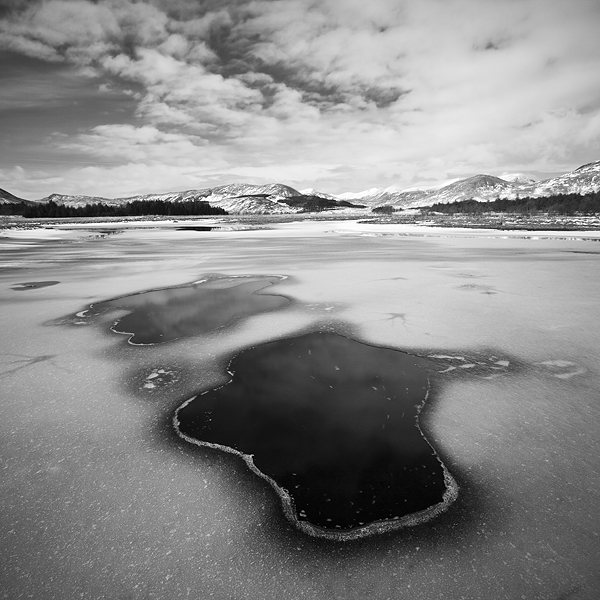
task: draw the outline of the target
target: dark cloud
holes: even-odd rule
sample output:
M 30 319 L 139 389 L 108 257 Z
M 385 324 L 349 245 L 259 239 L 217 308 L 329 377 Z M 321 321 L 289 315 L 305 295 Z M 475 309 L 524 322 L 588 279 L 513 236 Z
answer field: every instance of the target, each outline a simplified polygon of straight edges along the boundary
M 5 18 L 13 14 L 15 14 L 24 10 L 34 3 L 38 3 L 31 0 L 2 0 L 0 3 L 0 19 Z

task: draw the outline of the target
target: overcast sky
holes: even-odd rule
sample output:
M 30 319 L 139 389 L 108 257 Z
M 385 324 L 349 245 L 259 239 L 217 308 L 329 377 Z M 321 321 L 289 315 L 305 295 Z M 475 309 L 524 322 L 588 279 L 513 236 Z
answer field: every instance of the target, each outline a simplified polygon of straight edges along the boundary
M 40 198 L 54 192 L 108 196 L 200 188 L 232 182 L 278 182 L 335 193 L 394 185 L 401 188 L 483 173 L 525 172 L 540 179 L 600 159 L 600 0 L 143 0 L 0 0 L 0 187 L 27 198 Z

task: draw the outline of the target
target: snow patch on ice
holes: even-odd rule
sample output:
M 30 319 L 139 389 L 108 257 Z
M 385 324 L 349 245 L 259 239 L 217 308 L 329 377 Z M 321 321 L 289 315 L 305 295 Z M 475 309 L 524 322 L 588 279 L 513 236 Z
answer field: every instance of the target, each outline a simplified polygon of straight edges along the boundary
M 175 383 L 179 381 L 178 372 L 175 370 L 170 370 L 162 368 L 152 370 L 146 377 L 140 389 L 152 390 L 165 387 Z
M 566 380 L 570 379 L 573 377 L 586 373 L 586 369 L 577 365 L 577 364 L 571 361 L 560 359 L 556 359 L 552 360 L 548 360 L 535 363 L 536 365 L 541 367 L 555 377 L 559 379 Z

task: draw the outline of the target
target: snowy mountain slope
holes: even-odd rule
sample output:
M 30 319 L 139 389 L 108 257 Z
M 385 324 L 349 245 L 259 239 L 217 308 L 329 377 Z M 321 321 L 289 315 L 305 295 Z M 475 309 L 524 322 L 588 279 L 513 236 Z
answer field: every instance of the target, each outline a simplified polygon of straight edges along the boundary
M 279 203 L 278 200 L 299 195 L 298 191 L 288 186 L 281 184 L 253 185 L 246 184 L 230 184 L 201 191 L 208 194 L 201 197 L 212 206 L 219 207 L 233 214 L 277 214 L 298 212 L 297 210 L 283 203 Z
M 374 198 L 379 195 L 385 193 L 385 188 L 374 188 L 376 187 L 359 192 L 347 192 L 341 193 L 336 195 L 336 198 L 341 200 L 356 201 L 361 201 L 364 199 L 370 200 L 368 199 Z
M 341 195 L 337 196 L 318 191 L 313 188 L 307 188 L 309 189 L 300 190 L 300 194 L 304 196 L 311 196 L 333 200 L 340 200 L 345 198 L 341 198 Z
M 532 184 L 536 182 L 536 180 L 524 174 L 520 173 L 509 173 L 500 175 L 500 178 L 504 180 L 512 183 L 525 184 Z
M 519 185 L 504 180 L 494 176 L 480 174 L 472 177 L 455 182 L 431 192 L 428 196 L 427 201 L 434 199 L 433 201 L 439 203 L 449 203 L 461 200 L 470 199 L 474 199 L 480 201 L 485 201 L 502 196 L 502 194 L 511 192 Z
M 586 194 L 600 190 L 600 161 L 596 161 L 582 166 L 573 171 L 560 176 L 543 181 L 524 186 L 521 192 L 521 196 L 526 195 L 535 197 L 552 195 L 557 194 Z
M 418 204 L 422 199 L 426 197 L 426 192 L 423 190 L 410 190 L 402 191 L 395 187 L 389 188 L 374 188 L 356 193 L 345 193 L 337 195 L 338 200 L 344 200 L 365 205 L 371 208 L 386 205 L 391 205 L 399 207 L 406 207 Z
M 76 207 L 94 203 L 101 203 L 112 206 L 118 206 L 128 202 L 141 201 L 158 201 L 175 202 L 199 200 L 208 202 L 213 206 L 220 207 L 232 213 L 255 214 L 287 213 L 296 211 L 287 205 L 277 203 L 279 199 L 299 195 L 298 191 L 288 186 L 281 184 L 254 185 L 242 184 L 232 184 L 198 190 L 190 190 L 157 194 L 146 194 L 113 199 L 91 196 L 68 195 L 52 194 L 39 202 L 53 201 L 59 204 Z
M 573 171 L 557 177 L 542 181 L 536 181 L 521 175 L 509 176 L 512 181 L 489 175 L 482 174 L 456 181 L 436 189 L 409 189 L 396 192 L 393 188 L 381 189 L 374 188 L 354 195 L 350 193 L 341 194 L 337 197 L 347 199 L 360 196 L 360 201 L 372 207 L 388 204 L 401 208 L 425 207 L 437 203 L 446 203 L 471 199 L 486 201 L 502 198 L 513 199 L 520 197 L 541 197 L 559 194 L 584 194 L 600 190 L 600 160 L 582 166 Z
M 212 206 L 222 208 L 231 214 L 280 214 L 297 212 L 297 210 L 282 202 L 281 203 L 269 197 L 255 196 L 244 196 L 228 197 L 220 195 L 211 195 L 203 198 L 206 201 Z
M 361 198 L 362 202 L 372 207 L 388 204 L 401 208 L 412 208 L 426 206 L 436 203 L 447 203 L 471 198 L 484 201 L 512 191 L 516 185 L 494 176 L 480 174 L 464 179 L 456 181 L 439 188 L 411 189 L 400 191 L 377 190 L 374 194 Z
M 209 191 L 212 196 L 232 197 L 241 196 L 258 196 L 262 195 L 271 197 L 274 200 L 281 198 L 299 195 L 301 193 L 289 186 L 277 183 L 261 185 L 239 183 L 220 186 L 202 191 Z
M 29 203 L 30 201 L 25 200 L 16 196 L 5 190 L 0 188 L 0 204 L 18 204 L 22 202 Z

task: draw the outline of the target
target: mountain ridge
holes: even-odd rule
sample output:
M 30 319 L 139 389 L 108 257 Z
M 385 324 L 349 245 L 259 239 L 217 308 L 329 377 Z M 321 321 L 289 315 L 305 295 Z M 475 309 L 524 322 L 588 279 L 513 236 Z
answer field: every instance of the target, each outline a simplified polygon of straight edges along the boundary
M 14 195 L 4 189 L 0 188 L 0 204 L 13 204 L 26 203 L 30 202 Z
M 359 193 L 347 192 L 335 195 L 318 192 L 312 188 L 301 191 L 281 183 L 258 184 L 238 183 L 174 192 L 143 194 L 112 199 L 95 196 L 52 194 L 40 200 L 34 201 L 24 200 L 0 188 L 0 204 L 34 203 L 51 201 L 69 206 L 82 206 L 86 204 L 99 203 L 114 206 L 140 200 L 177 202 L 199 200 L 207 202 L 212 206 L 219 207 L 232 214 L 276 214 L 295 213 L 303 210 L 301 203 L 285 202 L 285 199 L 301 197 L 329 200 L 329 208 L 359 208 L 345 205 L 348 201 L 358 201 L 367 208 L 371 209 L 378 206 L 389 205 L 399 208 L 421 208 L 437 203 L 447 203 L 472 199 L 483 202 L 498 199 L 515 199 L 521 197 L 544 197 L 560 194 L 583 194 L 600 191 L 600 161 L 594 161 L 583 165 L 565 174 L 540 181 L 533 181 L 519 174 L 508 175 L 506 179 L 488 174 L 478 174 L 437 187 L 399 189 L 395 186 L 384 188 L 372 188 Z
M 600 161 L 595 161 L 581 166 L 574 170 L 559 176 L 540 181 L 508 181 L 496 176 L 481 174 L 455 181 L 439 188 L 403 190 L 397 192 L 375 188 L 370 195 L 360 195 L 361 202 L 371 207 L 389 204 L 398 208 L 417 208 L 429 206 L 436 203 L 446 203 L 472 199 L 483 202 L 498 198 L 505 199 L 515 199 L 519 197 L 544 197 L 561 194 L 584 194 L 600 191 Z

